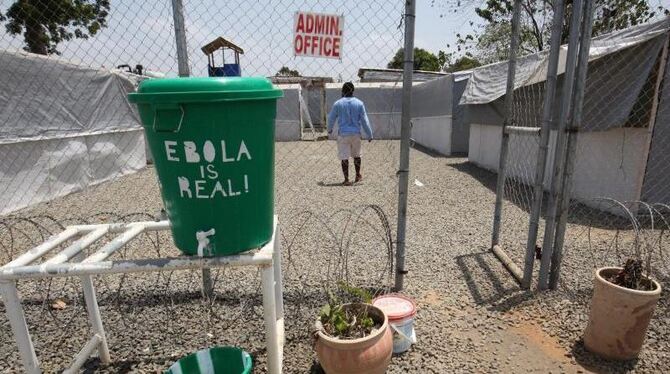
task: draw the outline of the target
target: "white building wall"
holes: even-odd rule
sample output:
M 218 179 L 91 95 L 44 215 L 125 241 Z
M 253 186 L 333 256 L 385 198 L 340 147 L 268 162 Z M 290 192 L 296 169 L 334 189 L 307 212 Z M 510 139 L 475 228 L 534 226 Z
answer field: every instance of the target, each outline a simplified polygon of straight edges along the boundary
M 452 133 L 452 119 L 451 115 L 443 115 L 445 116 L 421 117 L 412 118 L 412 137 L 415 141 L 423 146 L 436 151 L 444 155 L 450 155 L 452 151 L 451 149 L 452 141 L 451 137 Z
M 499 164 L 499 156 L 501 144 L 502 132 L 502 127 L 498 126 L 493 126 L 474 124 L 470 124 L 468 160 L 476 165 L 485 169 L 497 172 Z
M 647 140 L 647 131 L 643 128 L 619 128 L 601 132 L 583 132 L 578 135 L 576 162 L 573 189 L 574 196 L 583 201 L 597 197 L 607 197 L 622 201 L 634 201 L 640 199 L 640 185 L 645 169 L 642 151 Z M 470 129 L 469 152 L 469 161 L 480 167 L 496 172 L 498 172 L 502 127 L 496 126 L 472 124 Z M 539 142 L 539 136 L 531 134 L 511 134 L 510 139 L 508 177 L 518 178 L 522 182 L 530 184 L 534 178 Z M 545 173 L 544 187 L 548 189 L 552 176 L 554 151 L 556 143 L 556 132 L 552 130 L 549 147 L 549 159 Z

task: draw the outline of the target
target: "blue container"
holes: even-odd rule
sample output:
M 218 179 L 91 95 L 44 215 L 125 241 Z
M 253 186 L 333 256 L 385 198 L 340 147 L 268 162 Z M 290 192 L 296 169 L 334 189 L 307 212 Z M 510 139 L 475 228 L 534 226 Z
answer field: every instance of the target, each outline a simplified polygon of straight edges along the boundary
M 230 77 L 241 76 L 241 68 L 239 64 L 224 64 L 224 67 L 215 67 L 209 66 L 209 77 Z

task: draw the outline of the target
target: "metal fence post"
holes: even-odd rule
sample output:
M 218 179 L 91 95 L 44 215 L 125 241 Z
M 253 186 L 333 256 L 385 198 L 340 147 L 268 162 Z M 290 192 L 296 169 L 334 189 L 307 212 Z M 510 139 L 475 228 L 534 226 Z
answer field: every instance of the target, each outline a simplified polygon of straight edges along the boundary
M 415 0 L 406 0 L 404 19 L 405 24 L 404 41 L 403 89 L 402 96 L 401 123 L 400 157 L 398 174 L 399 178 L 398 193 L 398 219 L 397 226 L 395 290 L 399 291 L 403 289 L 404 275 L 408 272 L 405 268 L 406 227 L 407 215 L 410 140 L 411 132 L 411 106 L 412 88 L 414 64 L 414 45 L 415 11 L 416 5 Z
M 560 183 L 563 173 L 563 163 L 565 159 L 566 145 L 566 124 L 571 108 L 573 88 L 576 66 L 576 61 L 582 9 L 582 0 L 575 0 L 573 4 L 567 55 L 565 65 L 565 75 L 561 103 L 561 110 L 558 118 L 556 148 L 554 152 L 554 161 L 553 165 L 554 171 L 551 183 L 542 249 L 542 255 L 538 283 L 538 289 L 542 290 L 547 288 L 550 264 L 552 256 L 553 242 L 556 223 L 555 219 L 558 210 L 560 187 Z
M 556 89 L 558 60 L 560 55 L 562 27 L 565 7 L 563 0 L 555 2 L 548 66 L 540 134 L 540 142 L 535 173 L 535 184 L 533 190 L 533 200 L 531 210 L 523 278 L 521 284 L 522 288 L 529 289 L 531 285 L 537 240 L 544 190 L 544 181 L 551 127 L 554 111 L 554 102 Z
M 516 62 L 516 58 L 519 40 L 519 31 L 521 4 L 519 0 L 515 0 L 513 8 L 511 45 L 510 43 L 507 82 L 505 97 L 505 110 L 501 135 L 501 147 L 499 157 L 499 164 L 496 189 L 496 196 L 494 212 L 494 218 L 492 234 L 491 251 L 501 262 L 514 278 L 517 282 L 521 283 L 523 276 L 521 270 L 509 257 L 499 245 L 500 239 L 500 233 L 502 218 L 502 207 L 504 195 L 504 188 L 506 176 L 507 157 L 509 145 L 509 133 L 507 129 L 513 121 L 514 89 L 515 84 Z
M 186 77 L 190 76 L 190 72 L 187 46 L 183 4 L 182 0 L 172 0 L 173 15 L 178 65 L 178 72 L 180 77 Z M 204 297 L 209 298 L 213 295 L 213 284 L 210 269 L 204 268 L 202 271 L 202 292 Z
M 176 44 L 177 57 L 178 61 L 178 72 L 180 77 L 185 77 L 190 76 L 187 47 L 183 5 L 182 0 L 172 0 L 173 15 Z
M 573 115 L 570 124 L 566 129 L 568 134 L 565 167 L 559 199 L 560 203 L 557 221 L 557 225 L 551 262 L 549 284 L 549 289 L 556 289 L 558 283 L 562 258 L 562 252 L 567 221 L 568 212 L 570 205 L 570 197 L 576 157 L 576 149 L 578 130 L 581 124 L 584 94 L 587 75 L 592 27 L 593 9 L 593 0 L 584 0 L 584 12 L 580 45 L 573 105 Z
M 510 44 L 508 68 L 507 83 L 505 97 L 505 110 L 502 130 L 502 134 L 496 190 L 496 195 L 491 249 L 499 244 L 500 236 L 500 229 L 502 217 L 502 207 L 506 174 L 506 165 L 509 142 L 509 134 L 505 131 L 507 126 L 512 122 L 513 110 L 513 96 L 516 66 L 516 58 L 518 46 L 521 3 L 520 0 L 515 0 L 513 8 L 511 44 Z

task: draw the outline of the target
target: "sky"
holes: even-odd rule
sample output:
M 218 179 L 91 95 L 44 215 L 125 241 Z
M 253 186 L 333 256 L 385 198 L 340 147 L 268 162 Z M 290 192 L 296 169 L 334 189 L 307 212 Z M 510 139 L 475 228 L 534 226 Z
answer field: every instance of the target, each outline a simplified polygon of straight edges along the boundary
M 272 75 L 284 65 L 299 71 L 304 75 L 322 75 L 354 80 L 360 67 L 384 67 L 402 45 L 403 29 L 398 27 L 404 10 L 404 1 L 374 0 L 370 1 L 276 0 L 244 1 L 184 0 L 188 49 L 192 75 L 205 75 L 207 60 L 199 48 L 219 35 L 228 38 L 246 50 L 241 59 L 243 75 Z M 141 64 L 149 69 L 175 75 L 177 68 L 171 5 L 169 0 L 130 1 L 126 0 L 112 0 L 108 26 L 89 40 L 74 40 L 58 45 L 64 59 L 87 66 L 110 68 L 122 64 Z M 342 60 L 333 60 L 293 56 L 292 46 L 294 15 L 297 10 L 344 15 L 345 21 Z M 435 52 L 453 42 L 456 31 L 469 27 L 464 17 L 473 18 L 474 12 L 463 9 L 440 18 L 439 13 L 448 13 L 446 8 L 439 6 L 432 7 L 430 1 L 422 0 L 417 3 L 416 34 L 415 45 Z M 22 38 L 6 34 L 3 26 L 0 30 L 0 48 L 16 51 L 22 48 Z M 0 9 L 5 12 L 13 0 L 0 0 Z
M 402 45 L 403 29 L 399 27 L 404 9 L 404 1 L 374 0 L 258 0 L 254 1 L 238 0 L 219 1 L 213 0 L 184 0 L 189 60 L 192 75 L 202 76 L 207 74 L 207 59 L 199 48 L 220 35 L 243 47 L 245 53 L 241 58 L 243 75 L 274 75 L 283 65 L 297 70 L 304 75 L 330 76 L 335 79 L 356 80 L 358 69 L 362 67 L 384 67 Z M 172 75 L 177 75 L 177 62 L 171 4 L 171 0 L 149 0 L 145 1 L 111 0 L 111 8 L 107 27 L 90 39 L 66 41 L 59 46 L 63 59 L 94 68 L 111 68 L 121 64 L 142 64 L 148 69 Z M 453 51 L 457 33 L 466 34 L 474 31 L 469 22 L 480 23 L 473 9 L 484 4 L 486 0 L 435 0 L 419 0 L 417 4 L 415 46 L 436 53 L 440 50 Z M 341 60 L 294 56 L 292 46 L 294 17 L 296 10 L 343 15 L 345 20 Z M 22 37 L 9 35 L 0 26 L 0 50 L 19 51 L 22 46 Z M 0 0 L 0 11 L 4 12 L 15 0 Z M 652 0 L 666 5 L 670 5 L 670 0 Z

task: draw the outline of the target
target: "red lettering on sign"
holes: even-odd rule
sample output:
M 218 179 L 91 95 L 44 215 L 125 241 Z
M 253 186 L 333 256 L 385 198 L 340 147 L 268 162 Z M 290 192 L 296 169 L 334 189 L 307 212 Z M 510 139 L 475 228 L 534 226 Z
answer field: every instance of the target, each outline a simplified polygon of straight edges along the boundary
M 324 33 L 325 19 L 327 18 L 324 16 L 317 15 L 315 21 L 315 33 L 320 34 Z
M 296 31 L 298 33 L 304 32 L 304 21 L 303 17 L 304 17 L 302 13 L 301 12 L 298 16 Z
M 304 36 L 303 40 L 304 42 L 303 48 L 303 52 L 306 54 L 311 44 L 311 38 L 308 36 Z
M 332 43 L 332 39 L 330 37 L 326 37 L 323 43 L 323 51 L 325 54 L 325 56 L 331 56 L 332 50 L 332 49 L 329 45 L 333 44 Z
M 314 19 L 313 15 L 309 14 L 307 14 L 306 19 L 305 32 L 308 33 L 312 33 L 314 30 Z
M 295 49 L 295 53 L 297 54 L 301 54 L 303 49 L 303 39 L 301 35 L 296 35 L 294 43 Z
M 333 17 L 331 18 L 330 19 L 330 34 L 333 35 L 340 35 L 339 26 L 339 17 Z
M 337 15 L 297 12 L 295 16 L 293 48 L 295 56 L 308 56 L 323 57 L 341 59 L 344 19 Z
M 333 43 L 332 56 L 335 57 L 340 58 L 340 37 L 336 37 L 334 38 L 333 39 Z

